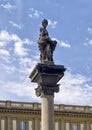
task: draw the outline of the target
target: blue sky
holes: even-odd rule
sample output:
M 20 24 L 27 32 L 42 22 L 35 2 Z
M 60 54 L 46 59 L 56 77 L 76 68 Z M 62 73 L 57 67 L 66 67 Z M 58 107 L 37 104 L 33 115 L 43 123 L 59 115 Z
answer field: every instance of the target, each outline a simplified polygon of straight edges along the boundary
M 55 94 L 55 103 L 67 104 L 86 105 L 92 105 L 92 16 L 92 1 L 90 0 L 50 0 L 39 0 L 41 1 L 33 0 L 29 0 L 25 1 L 21 0 L 0 0 L 0 100 L 28 101 L 29 102 L 40 102 L 41 99 L 35 96 L 34 88 L 38 86 L 30 82 L 29 76 L 33 68 L 39 62 L 39 51 L 38 47 L 37 42 L 39 35 L 39 29 L 41 26 L 41 22 L 44 18 L 48 20 L 49 24 L 47 28 L 49 34 L 52 39 L 56 39 L 58 43 L 56 49 L 54 53 L 54 60 L 55 64 L 64 65 L 67 69 L 64 77 L 60 82 L 60 92 L 57 94 Z

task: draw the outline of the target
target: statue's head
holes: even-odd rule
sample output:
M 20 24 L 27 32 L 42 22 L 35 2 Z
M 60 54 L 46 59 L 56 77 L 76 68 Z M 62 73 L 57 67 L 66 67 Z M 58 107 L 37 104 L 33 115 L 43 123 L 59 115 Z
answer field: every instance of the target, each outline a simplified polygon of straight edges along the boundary
M 45 18 L 42 22 L 42 25 L 45 29 L 47 27 L 48 23 L 48 22 Z

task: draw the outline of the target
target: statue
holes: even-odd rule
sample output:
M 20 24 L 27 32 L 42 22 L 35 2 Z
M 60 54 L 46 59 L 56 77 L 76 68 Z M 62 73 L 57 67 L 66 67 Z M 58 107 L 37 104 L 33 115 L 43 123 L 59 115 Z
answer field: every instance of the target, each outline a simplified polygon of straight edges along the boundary
M 53 53 L 55 49 L 57 42 L 58 41 L 52 40 L 50 38 L 48 32 L 46 29 L 46 28 L 48 24 L 48 22 L 45 18 L 42 22 L 42 27 L 40 29 L 40 35 L 38 41 L 38 45 L 40 52 L 40 59 L 41 63 L 46 64 L 54 64 L 53 57 Z

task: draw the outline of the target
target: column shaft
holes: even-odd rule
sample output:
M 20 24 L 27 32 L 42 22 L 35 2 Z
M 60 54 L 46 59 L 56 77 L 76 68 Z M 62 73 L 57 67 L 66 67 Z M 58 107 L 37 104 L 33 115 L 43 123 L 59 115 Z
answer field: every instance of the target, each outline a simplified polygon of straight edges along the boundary
M 54 130 L 55 129 L 54 126 L 55 128 L 54 123 L 54 99 L 53 95 L 46 95 L 42 97 L 42 108 L 41 113 L 42 111 L 41 115 L 41 119 L 42 123 L 41 121 L 42 125 L 42 129 L 40 130 Z
M 35 120 L 35 130 L 39 130 L 39 125 L 40 127 L 39 121 L 36 117 Z
M 90 126 L 88 120 L 86 125 L 87 129 L 88 130 L 90 130 Z
M 7 130 L 11 130 L 11 118 L 9 117 L 7 117 Z
M 62 118 L 61 123 L 61 130 L 65 130 L 64 129 L 65 126 L 63 126 L 67 124 L 64 124 L 64 120 Z

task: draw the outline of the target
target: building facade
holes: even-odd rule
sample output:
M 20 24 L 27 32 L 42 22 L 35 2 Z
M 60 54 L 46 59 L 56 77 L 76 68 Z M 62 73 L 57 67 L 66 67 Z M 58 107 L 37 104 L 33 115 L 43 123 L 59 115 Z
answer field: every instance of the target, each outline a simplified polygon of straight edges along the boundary
M 8 101 L 0 101 L 0 130 L 41 130 L 41 104 L 37 103 L 20 102 Z M 55 126 L 55 130 L 92 130 L 92 107 L 90 106 L 81 106 L 67 105 L 61 104 L 59 105 L 55 104 L 54 107 Z

